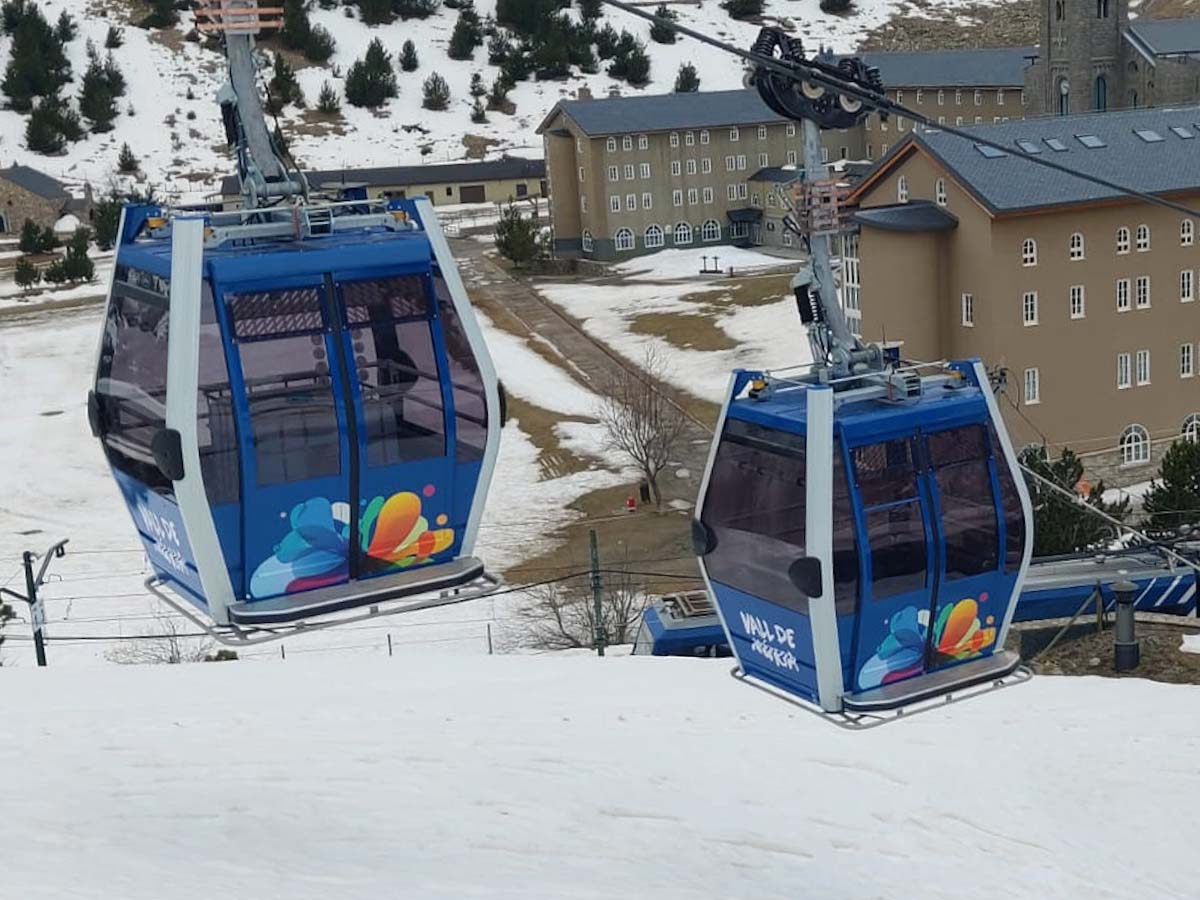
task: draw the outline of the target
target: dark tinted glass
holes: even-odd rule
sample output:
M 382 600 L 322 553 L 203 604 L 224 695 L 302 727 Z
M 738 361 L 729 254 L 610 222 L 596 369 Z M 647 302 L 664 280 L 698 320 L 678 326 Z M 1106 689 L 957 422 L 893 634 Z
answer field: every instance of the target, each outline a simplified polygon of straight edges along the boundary
M 999 564 L 999 531 L 988 459 L 987 431 L 981 425 L 928 435 L 928 444 L 938 490 L 945 553 L 944 570 L 948 578 L 958 578 L 995 570 Z
M 457 445 L 456 457 L 460 461 L 472 461 L 482 458 L 487 439 L 487 413 L 483 379 L 459 317 L 452 303 L 444 279 L 437 275 L 434 282 L 438 303 L 438 312 L 449 363 L 454 411 L 456 419 Z
M 851 455 L 863 505 L 868 506 L 916 497 L 917 491 L 912 440 L 905 438 L 865 446 L 853 449 Z
M 315 287 L 282 291 L 235 294 L 227 297 L 239 334 L 256 336 L 256 340 L 240 340 L 238 346 L 252 424 L 257 484 L 266 486 L 340 474 L 341 469 L 339 430 L 321 315 L 321 290 Z
M 437 360 L 433 344 L 423 279 L 406 277 L 347 283 L 341 286 L 361 395 L 367 442 L 367 463 L 372 466 L 383 466 L 445 455 L 444 409 Z
M 848 484 L 843 463 L 840 443 L 835 442 L 834 460 L 833 523 L 833 568 L 835 584 L 835 598 L 837 615 L 847 615 L 853 613 L 858 605 L 859 563 L 853 513 L 849 497 Z
M 166 387 L 168 356 L 168 286 L 166 280 L 119 264 L 116 268 L 111 300 L 107 311 L 95 391 L 100 405 L 100 423 L 102 442 L 111 465 L 160 493 L 171 494 L 174 485 L 159 470 L 153 459 L 151 444 L 155 434 L 166 425 Z
M 202 475 L 209 503 L 214 506 L 237 502 L 240 494 L 238 447 L 235 426 L 234 406 L 226 361 L 210 285 L 205 281 L 202 291 L 201 324 L 200 328 L 197 412 L 197 434 Z
M 926 582 L 927 553 L 920 500 L 912 500 L 890 506 L 880 507 L 867 511 L 866 516 L 871 553 L 873 599 L 879 600 L 899 594 L 922 589 Z
M 1022 563 L 1025 543 L 1025 521 L 1017 486 L 1007 463 L 995 431 L 991 428 L 990 433 L 1000 489 L 1000 500 L 1006 535 L 1004 564 L 1006 572 L 1016 572 Z

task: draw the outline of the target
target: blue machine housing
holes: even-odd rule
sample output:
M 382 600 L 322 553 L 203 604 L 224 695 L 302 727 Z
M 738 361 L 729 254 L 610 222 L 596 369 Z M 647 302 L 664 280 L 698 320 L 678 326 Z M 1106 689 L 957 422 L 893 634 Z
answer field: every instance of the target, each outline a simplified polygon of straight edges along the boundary
M 126 208 L 90 415 L 158 578 L 221 625 L 262 601 L 323 590 L 328 601 L 349 582 L 368 582 L 470 556 L 496 452 L 501 417 L 498 382 L 454 265 L 432 212 L 419 202 L 393 201 L 387 207 L 404 228 L 374 225 L 304 239 L 233 240 L 205 248 L 182 246 L 180 219 L 167 228 L 157 207 Z M 203 481 L 202 510 L 184 500 L 187 478 Z M 478 576 L 482 566 L 457 567 L 450 580 L 460 584 Z M 293 614 L 278 602 L 258 606 L 282 622 Z M 213 233 L 211 218 L 202 219 L 207 237 Z M 200 466 L 188 468 L 189 449 Z
M 890 402 L 886 389 L 867 383 L 830 387 L 800 382 L 764 383 L 762 372 L 735 372 L 698 507 L 696 541 L 701 563 L 731 647 L 745 675 L 831 711 L 893 705 L 896 697 L 914 698 L 920 682 L 944 686 L 975 671 L 995 673 L 995 666 L 977 664 L 1001 650 L 1028 560 L 1028 502 L 981 366 L 972 360 L 923 379 L 919 398 Z M 815 414 L 824 421 L 813 425 L 813 398 L 822 400 Z M 1001 667 L 1011 671 L 1019 661 L 1005 658 Z M 962 666 L 957 675 L 932 676 Z M 907 695 L 897 685 L 911 681 Z

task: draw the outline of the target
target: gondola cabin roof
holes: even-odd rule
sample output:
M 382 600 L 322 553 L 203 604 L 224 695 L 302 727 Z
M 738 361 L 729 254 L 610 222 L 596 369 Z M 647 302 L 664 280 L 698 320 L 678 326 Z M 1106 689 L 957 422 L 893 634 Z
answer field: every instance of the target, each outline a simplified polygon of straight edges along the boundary
M 852 391 L 843 392 L 844 401 L 835 408 L 834 431 L 850 444 L 871 443 L 910 434 L 917 430 L 939 430 L 989 421 L 987 402 L 979 388 L 968 380 L 934 378 L 926 380 L 925 389 L 919 400 L 903 403 L 886 401 L 879 396 L 856 397 Z M 758 400 L 747 397 L 732 400 L 727 417 L 786 432 L 801 434 L 806 432 L 808 385 L 782 384 L 767 398 Z
M 361 272 L 366 274 L 383 269 L 427 270 L 432 264 L 433 257 L 429 240 L 422 230 L 395 232 L 381 227 L 302 239 L 263 239 L 235 242 L 204 250 L 204 260 L 214 277 L 224 281 L 256 281 L 289 278 L 327 272 Z M 120 248 L 119 263 L 169 277 L 171 263 L 171 237 L 140 236 L 137 240 Z

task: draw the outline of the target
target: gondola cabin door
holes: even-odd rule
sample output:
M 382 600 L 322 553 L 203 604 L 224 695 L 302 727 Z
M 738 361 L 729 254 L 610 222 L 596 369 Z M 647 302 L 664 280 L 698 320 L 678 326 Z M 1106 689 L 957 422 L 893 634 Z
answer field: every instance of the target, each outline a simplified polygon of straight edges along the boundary
M 240 382 L 247 596 L 257 599 L 301 592 L 391 572 L 452 556 L 457 540 L 449 443 L 446 424 L 450 389 L 442 377 L 444 355 L 429 273 L 347 277 L 334 273 L 261 289 L 249 283 L 224 290 L 224 306 L 236 364 L 230 368 Z
M 1020 527 L 1001 514 L 1008 491 L 1004 489 L 987 426 L 973 424 L 934 432 L 919 432 L 849 448 L 850 468 L 854 482 L 860 545 L 868 549 L 863 556 L 864 575 L 851 691 L 865 691 L 992 653 L 1018 572 L 1020 553 L 1005 555 L 1005 529 Z

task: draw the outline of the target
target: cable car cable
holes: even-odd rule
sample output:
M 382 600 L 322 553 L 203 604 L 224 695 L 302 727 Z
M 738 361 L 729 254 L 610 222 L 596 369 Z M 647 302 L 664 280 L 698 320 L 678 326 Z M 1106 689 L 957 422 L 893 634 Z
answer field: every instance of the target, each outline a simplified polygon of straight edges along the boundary
M 809 64 L 793 61 L 786 62 L 735 46 L 647 12 L 621 0 L 600 0 L 605 4 L 735 55 L 757 66 L 798 81 L 806 81 L 817 84 L 858 100 L 871 110 L 890 114 L 903 115 L 922 125 L 1042 166 L 1144 201 L 1195 217 L 1200 217 L 1200 211 L 1153 194 L 1097 176 L 1081 172 L 1070 167 L 958 128 L 936 123 L 923 114 L 887 98 L 884 94 L 831 75 Z

